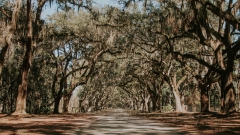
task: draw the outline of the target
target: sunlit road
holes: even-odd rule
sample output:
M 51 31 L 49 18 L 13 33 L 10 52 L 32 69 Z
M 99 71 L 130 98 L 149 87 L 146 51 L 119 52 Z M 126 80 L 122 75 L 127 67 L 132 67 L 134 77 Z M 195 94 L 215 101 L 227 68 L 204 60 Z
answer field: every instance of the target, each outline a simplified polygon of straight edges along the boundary
M 178 129 L 173 127 L 169 127 L 165 124 L 150 120 L 142 119 L 138 117 L 132 116 L 125 112 L 121 109 L 116 109 L 114 110 L 109 110 L 111 111 L 106 114 L 101 116 L 94 116 L 98 119 L 88 127 L 87 127 L 78 131 L 76 131 L 76 134 L 81 135 L 103 135 L 107 134 L 108 135 L 166 135 L 164 134 L 171 135 L 176 135 L 181 134 L 183 135 L 185 133 L 181 133 Z

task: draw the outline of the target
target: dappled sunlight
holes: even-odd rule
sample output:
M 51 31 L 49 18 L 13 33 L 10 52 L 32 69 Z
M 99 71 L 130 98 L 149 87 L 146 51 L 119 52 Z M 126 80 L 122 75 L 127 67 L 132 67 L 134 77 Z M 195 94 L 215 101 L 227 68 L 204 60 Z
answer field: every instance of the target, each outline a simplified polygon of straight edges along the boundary
M 92 117 L 92 114 L 74 115 L 64 115 L 58 114 L 60 115 L 32 115 L 30 118 L 29 115 L 26 119 L 26 117 L 7 116 L 3 117 L 0 118 L 0 135 L 17 134 L 32 134 L 36 135 L 45 134 L 57 134 L 59 135 L 68 133 L 73 134 L 75 133 L 73 132 L 79 128 L 89 126 L 92 121 L 94 121 L 94 117 Z
M 77 134 L 81 135 L 88 134 L 92 134 L 96 135 L 101 134 L 141 134 L 145 135 L 149 134 L 153 135 L 166 134 L 184 134 L 183 132 L 179 132 L 177 127 L 171 127 L 156 121 L 141 118 L 133 116 L 130 115 L 123 110 L 119 109 L 117 109 L 110 112 L 107 113 L 109 114 L 102 116 L 94 116 L 97 118 L 96 122 L 91 125 L 90 127 L 82 129 L 79 131 L 77 131 Z
M 172 134 L 240 134 L 240 74 L 240 1 L 206 0 L 26 0 L 2 0 L 0 6 L 0 114 L 0 135 L 43 134 L 77 134 L 81 135 L 122 134 L 153 135 Z
M 36 135 L 45 134 L 55 134 L 62 135 L 60 134 L 95 135 L 113 134 L 140 135 L 162 135 L 166 134 L 170 135 L 187 134 L 195 135 L 210 134 L 224 134 L 222 135 L 240 134 L 240 113 L 235 113 L 228 116 L 216 113 L 181 113 L 161 113 L 157 112 L 149 113 L 138 113 L 130 110 L 116 109 L 111 109 L 107 110 L 103 110 L 96 113 L 78 114 L 71 115 L 71 114 L 66 115 L 62 114 L 52 115 L 30 115 L 18 117 L 19 116 L 9 116 L 1 114 L 0 117 L 0 135 L 19 134 L 32 134 Z
M 240 134 L 240 128 L 239 130 L 240 123 L 240 119 L 239 121 L 240 116 L 239 113 L 235 113 L 231 115 L 227 115 L 219 114 L 214 112 L 211 112 L 207 113 L 202 113 L 204 114 L 198 113 L 147 113 L 140 113 L 135 115 L 138 116 L 146 119 L 146 118 L 154 120 L 161 122 L 166 123 L 171 126 L 178 127 L 179 131 L 182 131 L 187 133 L 188 134 L 218 134 L 216 135 L 222 134 L 227 135 L 236 134 Z

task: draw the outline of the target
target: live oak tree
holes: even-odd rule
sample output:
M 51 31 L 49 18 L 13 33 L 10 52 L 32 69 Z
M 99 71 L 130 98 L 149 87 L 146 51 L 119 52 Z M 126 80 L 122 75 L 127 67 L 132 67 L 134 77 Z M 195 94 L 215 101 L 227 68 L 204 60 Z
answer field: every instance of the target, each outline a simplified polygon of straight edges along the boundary
M 31 9 L 33 8 L 33 4 L 31 0 L 27 0 L 26 5 L 27 8 L 26 13 L 27 19 L 25 23 L 27 28 L 27 34 L 22 37 L 26 39 L 23 44 L 27 45 L 26 46 L 26 50 L 22 66 L 22 71 L 18 87 L 18 94 L 16 102 L 16 109 L 14 113 L 17 114 L 22 114 L 26 113 L 26 98 L 28 79 L 28 75 L 31 67 L 31 63 L 36 46 L 42 41 L 40 40 L 39 39 L 39 34 L 41 30 L 42 24 L 41 19 L 40 19 L 43 7 L 48 1 L 46 0 L 36 1 L 36 11 L 32 12 L 35 9 Z M 2 50 L 2 62 L 0 63 L 3 63 L 6 50 L 10 44 L 11 43 L 10 41 L 12 37 L 14 31 L 16 27 L 16 21 L 18 18 L 18 14 L 20 10 L 21 6 L 21 1 L 16 1 L 15 8 L 13 12 L 12 23 L 8 28 L 9 29 L 6 38 L 6 49 Z M 72 3 L 70 1 L 59 1 L 60 3 L 62 2 L 66 4 L 68 2 Z M 32 13 L 36 13 L 35 14 L 34 18 Z M 77 3 L 78 4 L 83 5 L 82 3 Z M 53 1 L 49 1 L 50 3 Z M 3 9 L 2 11 L 5 13 Z M 75 3 L 73 3 L 73 4 L 77 4 Z
M 103 16 L 99 16 L 99 20 L 94 20 L 93 16 L 86 12 L 81 11 L 78 13 L 74 13 L 74 11 L 70 11 L 67 13 L 58 13 L 52 16 L 49 23 L 47 27 L 51 29 L 49 34 L 53 36 L 53 44 L 57 43 L 56 50 L 52 50 L 53 58 L 57 62 L 53 62 L 56 68 L 52 88 L 53 94 L 55 98 L 55 102 L 54 113 L 58 113 L 59 103 L 62 97 L 64 97 L 64 107 L 63 111 L 67 112 L 68 108 L 67 106 L 70 99 L 72 93 L 78 85 L 86 84 L 91 76 L 95 69 L 95 65 L 98 59 L 102 55 L 106 53 L 115 53 L 113 48 L 111 50 L 111 44 L 114 37 L 107 31 L 112 29 L 106 29 L 104 25 L 108 21 Z M 59 77 L 60 79 L 60 86 L 58 91 L 56 94 L 56 84 Z M 78 66 L 75 65 L 79 62 Z
M 4 62 L 7 52 L 9 49 L 9 48 L 13 46 L 12 39 L 14 35 L 15 30 L 16 30 L 18 18 L 21 7 L 22 0 L 16 0 L 14 4 L 14 8 L 13 11 L 9 12 L 9 10 L 5 8 L 8 6 L 1 5 L 0 9 L 1 11 L 1 16 L 4 18 L 6 18 L 6 21 L 3 21 L 6 23 L 3 31 L 2 30 L 2 34 L 3 36 L 1 38 L 2 49 L 0 55 L 0 79 L 2 75 L 2 70 Z M 3 4 L 8 3 L 5 1 L 3 1 Z M 2 23 L 2 26 L 4 26 L 4 23 Z M 8 20 L 10 21 L 7 21 Z
M 183 19 L 180 19 L 180 25 L 174 25 L 167 26 L 173 30 L 172 32 L 167 34 L 165 30 L 158 33 L 166 36 L 167 35 L 170 37 L 180 37 L 184 38 L 189 37 L 189 34 L 192 35 L 193 40 L 195 37 L 199 41 L 196 45 L 208 46 L 213 49 L 209 49 L 212 53 L 208 54 L 213 56 L 216 63 L 212 65 L 207 62 L 201 58 L 197 57 L 193 54 L 177 52 L 173 49 L 171 49 L 174 56 L 183 58 L 192 59 L 196 61 L 205 66 L 214 72 L 219 74 L 221 77 L 221 99 L 222 103 L 221 111 L 225 113 L 234 112 L 235 110 L 235 89 L 233 85 L 232 78 L 234 64 L 234 60 L 238 57 L 237 53 L 239 50 L 238 40 L 234 40 L 234 34 L 238 29 L 238 22 L 236 14 L 236 10 L 239 6 L 238 2 L 228 1 L 230 2 L 218 2 L 212 3 L 209 1 L 194 0 L 190 1 L 174 2 L 173 1 L 162 3 L 165 5 L 170 5 L 174 10 L 167 15 L 169 21 L 177 21 L 177 14 Z M 187 15 L 183 12 L 185 7 L 191 7 L 186 10 L 189 14 Z M 175 30 L 171 28 L 176 28 L 175 35 L 171 35 Z M 167 44 L 171 45 L 172 40 Z
M 78 18 L 74 18 L 74 12 L 70 12 L 68 13 L 58 13 L 51 18 L 50 17 L 51 22 L 49 22 L 48 27 L 52 29 L 52 32 L 48 33 L 56 37 L 52 43 L 57 43 L 58 45 L 55 50 L 51 50 L 52 56 L 55 62 L 53 62 L 55 66 L 55 73 L 52 86 L 52 93 L 55 98 L 54 109 L 54 113 L 59 113 L 59 104 L 62 97 L 64 97 L 64 107 L 63 109 L 64 113 L 68 113 L 68 104 L 72 94 L 76 87 L 83 84 L 87 82 L 86 78 L 92 65 L 91 58 L 88 54 L 92 51 L 91 48 L 89 39 L 93 41 L 92 37 L 87 36 L 86 34 L 90 34 L 90 31 L 84 31 L 89 27 L 87 18 L 90 19 L 85 13 L 79 14 Z M 58 91 L 56 91 L 56 84 L 59 77 L 59 81 L 60 85 Z M 74 20 L 71 20 L 71 17 L 73 17 Z M 77 35 L 84 35 L 80 36 Z M 85 18 L 85 20 L 82 19 Z
M 221 111 L 224 113 L 235 112 L 235 99 L 236 101 L 235 89 L 233 85 L 233 73 L 234 61 L 237 57 L 237 53 L 239 50 L 238 40 L 233 41 L 234 33 L 237 29 L 238 22 L 236 18 L 236 14 L 235 10 L 238 6 L 238 2 L 234 3 L 230 0 L 229 3 L 222 2 L 216 3 L 207 2 L 203 1 L 191 1 L 191 6 L 193 11 L 193 15 L 194 15 L 192 20 L 193 24 L 194 32 L 199 40 L 199 43 L 204 46 L 208 46 L 212 48 L 211 52 L 212 51 L 215 57 L 216 65 L 210 65 L 205 61 L 195 57 L 194 55 L 188 55 L 182 54 L 182 57 L 195 59 L 197 61 L 201 64 L 207 67 L 217 73 L 221 76 Z M 216 18 L 218 19 L 211 19 L 210 15 Z M 223 5 L 227 5 L 225 9 Z M 217 23 L 216 20 L 220 20 Z
M 135 56 L 141 63 L 147 61 L 145 62 L 151 63 L 152 61 L 148 59 L 152 59 L 151 58 L 147 58 L 147 60 L 142 60 L 146 58 L 144 58 L 135 55 L 146 55 L 146 54 L 143 53 L 135 50 L 142 50 L 144 53 L 144 51 L 148 53 L 147 55 L 150 55 L 152 54 L 154 55 L 160 52 L 160 49 L 155 46 L 155 45 L 159 43 L 158 39 L 156 42 L 156 38 L 159 38 L 152 32 L 147 30 L 151 29 L 152 25 L 154 25 L 156 28 L 156 24 L 152 24 L 152 23 L 147 20 L 148 15 L 139 13 L 140 14 L 134 13 L 133 12 L 134 16 L 129 15 L 129 17 L 133 17 L 129 21 L 131 25 L 127 26 L 128 30 L 127 28 L 128 33 L 124 33 L 126 34 L 125 37 L 127 39 L 127 43 L 125 43 L 125 45 L 132 48 L 131 50 L 128 50 L 128 54 Z M 139 82 L 142 87 L 143 93 L 147 93 L 139 96 L 144 100 L 145 104 L 144 105 L 146 109 L 147 107 L 146 111 L 150 111 L 148 109 L 148 99 L 150 98 L 149 95 L 151 94 L 152 100 L 155 100 L 154 97 L 155 95 L 157 98 L 157 94 L 155 93 L 151 93 L 149 94 L 148 92 L 152 92 L 150 89 L 149 85 L 145 85 L 145 87 L 142 86 L 144 82 L 145 81 L 140 81 L 142 82 Z M 145 66 L 143 65 L 139 65 L 140 66 L 134 68 L 138 68 L 140 72 L 145 69 L 140 68 L 141 66 Z M 155 110 L 155 101 L 154 101 L 153 106 L 153 110 Z M 127 91 L 125 86 L 125 89 L 122 84 L 121 87 Z M 155 85 L 156 81 L 152 84 Z M 137 29 L 138 27 L 143 29 Z M 136 77 L 135 75 L 135 77 L 139 79 L 139 77 Z M 155 47 L 157 48 L 154 49 L 154 46 Z M 153 52 L 151 49 L 153 48 Z M 131 71 L 134 72 L 135 70 Z M 149 68 L 148 65 L 147 68 Z

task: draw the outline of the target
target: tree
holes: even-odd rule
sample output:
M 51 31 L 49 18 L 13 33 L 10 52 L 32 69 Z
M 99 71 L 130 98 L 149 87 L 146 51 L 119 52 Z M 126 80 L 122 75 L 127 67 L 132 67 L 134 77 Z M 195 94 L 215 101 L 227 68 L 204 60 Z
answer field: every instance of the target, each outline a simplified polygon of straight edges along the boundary
M 28 80 L 28 76 L 31 66 L 31 64 L 35 48 L 38 43 L 42 41 L 40 40 L 39 39 L 39 32 L 41 32 L 42 26 L 40 16 L 41 18 L 42 9 L 45 4 L 48 1 L 46 0 L 41 0 L 37 2 L 36 14 L 34 20 L 34 22 L 32 19 L 32 2 L 33 1 L 29 0 L 27 2 L 27 29 L 28 29 L 26 37 L 27 37 L 26 45 L 26 49 L 25 56 L 23 61 L 21 78 L 19 82 L 18 89 L 18 94 L 16 102 L 16 109 L 14 113 L 15 114 L 25 114 L 26 112 L 26 97 Z M 69 1 L 64 1 L 65 3 Z M 33 24 L 32 25 L 32 20 L 33 22 Z
M 21 79 L 21 81 L 18 86 L 18 94 L 16 102 L 16 109 L 14 113 L 15 114 L 25 114 L 26 112 L 26 108 L 27 84 L 28 74 L 30 70 L 31 61 L 32 57 L 33 50 L 32 35 L 32 25 L 31 8 L 31 0 L 28 0 L 27 3 L 27 29 L 28 27 L 27 36 L 26 50 L 25 57 L 23 63 Z
M 6 16 L 6 20 L 11 20 L 9 25 L 8 23 L 4 34 L 3 35 L 2 39 L 1 41 L 4 46 L 3 47 L 0 54 L 0 78 L 2 75 L 2 70 L 5 58 L 6 55 L 8 50 L 12 45 L 12 41 L 11 41 L 17 26 L 17 22 L 19 14 L 21 7 L 22 0 L 16 0 L 15 2 L 14 9 L 12 13 L 12 14 L 8 15 L 10 14 L 6 11 L 5 10 L 3 6 L 0 7 L 1 12 Z
M 238 8 L 237 3 L 234 4 L 232 0 L 228 3 L 222 2 L 217 3 L 205 2 L 197 0 L 198 1 L 191 1 L 191 5 L 193 9 L 195 23 L 194 26 L 196 29 L 196 33 L 201 45 L 208 46 L 212 47 L 216 61 L 216 65 L 210 65 L 205 62 L 206 61 L 200 62 L 201 60 L 193 56 L 195 55 L 182 55 L 183 57 L 185 56 L 196 60 L 200 63 L 206 66 L 215 72 L 221 75 L 221 111 L 224 113 L 228 113 L 236 111 L 235 106 L 236 95 L 235 90 L 233 83 L 233 73 L 234 61 L 237 57 L 237 53 L 240 49 L 239 44 L 238 46 L 239 40 L 233 41 L 234 35 L 233 33 L 237 30 L 236 26 L 238 23 L 236 16 L 235 8 Z M 211 21 L 210 15 L 215 17 L 219 20 L 217 24 L 215 20 Z M 224 9 L 223 5 L 226 5 L 226 12 L 223 11 Z M 197 8 L 196 4 L 200 4 L 200 8 Z
M 221 89 L 222 109 L 221 109 L 223 113 L 229 113 L 235 111 L 235 89 L 232 82 L 233 74 L 234 60 L 238 57 L 237 53 L 239 50 L 238 40 L 234 40 L 234 33 L 238 28 L 236 27 L 239 23 L 236 17 L 236 8 L 238 8 L 238 4 L 231 1 L 228 3 L 223 2 L 215 3 L 211 3 L 210 1 L 192 0 L 193 1 L 180 3 L 176 2 L 172 2 L 163 3 L 167 6 L 171 8 L 173 12 L 169 12 L 165 20 L 168 22 L 179 20 L 181 24 L 177 24 L 166 26 L 169 28 L 168 31 L 158 30 L 152 31 L 157 34 L 162 35 L 166 37 L 167 44 L 170 46 L 170 50 L 174 58 L 187 59 L 191 59 L 196 61 L 200 64 L 219 74 L 221 77 Z M 201 45 L 204 47 L 209 47 L 207 52 L 209 56 L 214 56 L 216 63 L 209 64 L 208 62 L 201 58 L 189 52 L 182 52 L 175 49 L 178 43 L 179 42 L 174 42 L 179 39 L 190 38 L 198 42 L 194 45 Z M 192 7 L 184 11 L 182 7 L 188 7 Z M 226 5 L 226 12 L 223 11 L 224 9 L 223 5 Z M 187 15 L 185 11 L 187 11 L 191 14 Z

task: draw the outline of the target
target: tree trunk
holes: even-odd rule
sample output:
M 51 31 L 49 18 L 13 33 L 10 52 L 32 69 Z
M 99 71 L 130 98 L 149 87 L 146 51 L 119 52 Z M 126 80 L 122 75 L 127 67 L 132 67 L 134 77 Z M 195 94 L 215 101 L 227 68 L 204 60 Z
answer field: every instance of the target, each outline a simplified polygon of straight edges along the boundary
M 8 50 L 11 46 L 12 44 L 11 40 L 16 29 L 17 20 L 18 20 L 19 13 L 21 6 L 22 0 L 15 0 L 15 4 L 14 9 L 12 14 L 12 18 L 11 23 L 9 26 L 7 26 L 6 36 L 4 37 L 5 39 L 4 38 L 5 42 L 5 46 L 2 49 L 0 55 L 0 82 L 1 84 L 2 69 L 4 62 L 6 54 Z
M 23 61 L 21 79 L 20 83 L 18 85 L 18 94 L 16 102 L 16 109 L 14 113 L 15 114 L 25 114 L 26 112 L 26 99 L 27 93 L 28 75 L 30 70 L 32 57 L 33 53 L 32 35 L 32 29 L 31 12 L 31 0 L 28 0 L 27 3 L 27 17 L 28 25 L 27 23 L 28 31 L 26 47 L 26 51 L 25 56 Z
M 157 96 L 159 95 L 153 94 L 151 96 L 152 107 L 152 111 L 156 111 L 157 109 L 157 102 L 159 97 Z
M 221 112 L 224 113 L 229 113 L 234 112 L 236 111 L 235 104 L 236 99 L 236 95 L 233 83 L 233 73 L 234 61 L 235 55 L 234 53 L 233 55 L 231 50 L 228 50 L 227 53 L 227 66 L 225 70 L 223 72 L 222 70 L 221 79 Z M 229 49 L 228 47 L 227 49 Z
M 201 90 L 201 112 L 209 112 L 209 100 L 208 87 L 201 85 L 199 86 Z
M 98 98 L 97 96 L 93 104 L 93 107 L 94 105 L 93 111 L 99 110 L 99 108 L 98 104 L 100 100 L 99 97 L 100 99 L 99 95 Z
M 2 49 L 0 55 L 0 85 L 2 85 L 2 70 L 5 58 L 7 51 L 9 47 L 8 43 L 6 43 L 6 44 Z
M 170 78 L 169 75 L 165 75 L 166 78 L 169 78 L 167 79 L 166 80 L 170 87 L 172 92 L 173 92 L 173 94 L 175 98 L 176 110 L 177 112 L 181 112 L 184 111 L 181 101 L 181 96 L 178 90 L 179 87 L 181 83 L 183 83 L 187 77 L 185 74 L 182 78 L 181 76 L 181 79 L 177 81 L 177 77 L 176 73 L 173 73 L 173 78 Z
M 138 98 L 135 98 L 135 110 L 139 110 L 140 106 L 139 107 L 139 102 Z
M 162 95 L 160 95 L 157 101 L 157 110 L 161 112 L 162 112 L 162 99 L 163 101 Z
M 134 110 L 134 102 L 131 98 L 130 101 L 131 102 L 130 105 L 130 109 Z
M 182 112 L 183 110 L 181 103 L 181 100 L 179 92 L 176 90 L 172 90 L 175 98 L 176 110 L 176 112 Z
M 144 101 L 142 99 L 140 103 L 139 101 L 139 110 L 142 111 L 144 110 Z
M 66 93 L 67 85 L 67 79 L 65 78 L 61 78 L 60 83 L 60 87 L 58 92 L 56 96 L 55 94 L 54 112 L 52 113 L 58 114 L 59 112 L 59 107 L 61 99 L 63 94 L 63 89 Z
M 80 98 L 79 103 L 79 112 L 84 112 L 84 110 L 82 104 L 84 100 L 81 100 Z
M 185 96 L 183 92 L 180 94 L 180 99 L 181 103 L 182 111 L 188 111 L 185 107 L 185 97 L 183 96 Z
M 240 97 L 239 93 L 240 95 L 239 89 L 240 91 L 240 78 L 237 82 L 236 96 L 237 103 L 238 107 L 237 105 L 237 111 L 239 111 L 240 107 L 240 100 L 239 95 Z M 240 67 L 239 70 L 240 72 Z
M 5 92 L 3 96 L 2 94 L 2 113 L 6 113 L 7 111 L 6 112 L 7 108 L 6 110 L 7 106 L 6 108 L 7 104 L 6 101 L 7 103 L 6 99 L 7 101 L 6 96 L 7 96 Z
M 59 107 L 61 99 L 61 96 L 57 96 L 54 101 L 55 101 L 54 104 L 54 109 L 53 113 L 55 114 L 59 114 Z
M 228 71 L 227 71 L 223 73 L 222 72 L 221 85 L 221 109 L 222 113 L 228 113 L 235 112 L 236 110 L 235 105 L 236 95 L 235 90 L 233 84 L 233 73 Z
M 148 105 L 150 96 L 149 94 L 146 98 L 145 96 L 144 103 L 146 113 L 147 112 L 149 112 L 149 105 L 148 107 L 149 103 Z
M 66 113 L 64 114 L 68 113 L 68 109 L 69 103 L 71 96 L 71 94 L 67 95 L 62 98 L 64 99 L 63 102 L 63 113 Z

